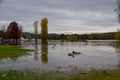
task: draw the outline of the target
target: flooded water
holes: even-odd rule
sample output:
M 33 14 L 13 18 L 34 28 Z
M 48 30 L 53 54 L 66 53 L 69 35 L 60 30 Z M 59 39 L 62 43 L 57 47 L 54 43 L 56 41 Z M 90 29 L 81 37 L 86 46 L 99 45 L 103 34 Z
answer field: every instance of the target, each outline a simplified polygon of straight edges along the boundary
M 0 70 L 10 70 L 8 69 L 22 70 L 26 69 L 33 70 L 89 70 L 93 69 L 104 70 L 120 70 L 120 46 L 118 45 L 114 45 L 114 42 L 112 41 L 103 41 L 101 40 L 97 41 L 93 40 L 95 41 L 81 42 L 69 42 L 53 41 L 49 41 L 45 43 L 41 43 L 40 41 L 36 47 L 33 42 L 24 42 L 27 44 L 22 45 L 23 48 L 32 49 L 38 48 L 36 50 L 25 55 L 21 56 L 17 58 L 12 59 L 10 58 L 0 60 Z M 80 52 L 80 54 L 69 55 L 69 53 L 72 53 L 73 51 Z

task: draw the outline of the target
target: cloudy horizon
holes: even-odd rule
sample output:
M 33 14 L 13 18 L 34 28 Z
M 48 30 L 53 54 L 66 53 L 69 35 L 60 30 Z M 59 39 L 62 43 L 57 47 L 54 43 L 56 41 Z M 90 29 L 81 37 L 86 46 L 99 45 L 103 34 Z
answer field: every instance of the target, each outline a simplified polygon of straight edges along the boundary
M 92 33 L 111 32 L 115 31 L 119 28 L 120 24 L 117 20 L 117 15 L 115 11 L 114 13 L 114 9 L 117 7 L 116 0 L 76 0 L 0 0 L 0 26 L 6 25 L 7 26 L 11 21 L 15 21 L 21 25 L 23 26 L 23 31 L 28 32 L 34 32 L 33 26 L 33 22 L 37 20 L 38 20 L 39 24 L 38 27 L 39 27 L 38 31 L 40 32 L 40 20 L 44 17 L 48 18 L 48 25 L 49 33 Z

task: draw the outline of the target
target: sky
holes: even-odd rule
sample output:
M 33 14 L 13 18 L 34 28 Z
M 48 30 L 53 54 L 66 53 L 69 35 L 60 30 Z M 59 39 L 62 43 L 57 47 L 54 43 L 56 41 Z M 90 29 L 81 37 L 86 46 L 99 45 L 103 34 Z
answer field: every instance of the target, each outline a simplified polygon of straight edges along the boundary
M 81 34 L 86 33 L 96 33 L 111 32 L 116 31 L 119 27 L 120 29 L 120 23 L 118 23 L 117 13 L 113 10 L 118 7 L 117 6 L 116 0 L 0 0 L 0 27 L 4 25 L 7 26 L 8 26 L 11 21 L 15 21 L 22 26 L 23 26 L 23 31 L 26 32 L 34 32 L 33 26 L 33 22 L 37 20 L 39 22 L 38 27 L 38 31 L 40 34 L 41 28 L 40 23 L 41 25 L 41 19 L 45 17 L 48 19 L 48 27 L 49 33 L 70 33 L 68 34 L 75 33 Z

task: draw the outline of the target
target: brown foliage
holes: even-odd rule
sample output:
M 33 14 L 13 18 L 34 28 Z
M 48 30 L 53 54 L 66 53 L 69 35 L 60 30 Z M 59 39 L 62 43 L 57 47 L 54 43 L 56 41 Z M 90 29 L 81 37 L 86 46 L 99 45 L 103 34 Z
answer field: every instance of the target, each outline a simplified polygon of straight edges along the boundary
M 20 33 L 18 25 L 16 22 L 11 22 L 9 25 L 7 30 L 8 34 L 8 38 L 11 39 L 19 39 L 20 37 Z

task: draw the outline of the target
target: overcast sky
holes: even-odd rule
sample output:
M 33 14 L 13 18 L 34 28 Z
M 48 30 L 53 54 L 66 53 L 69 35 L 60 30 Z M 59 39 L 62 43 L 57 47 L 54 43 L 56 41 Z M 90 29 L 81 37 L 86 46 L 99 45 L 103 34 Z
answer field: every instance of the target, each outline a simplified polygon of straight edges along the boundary
M 114 11 L 114 10 L 117 6 L 116 4 L 116 0 L 0 0 L 0 26 L 4 25 L 8 25 L 9 22 L 14 21 L 18 22 L 19 24 L 23 26 L 23 30 L 29 32 L 33 32 L 33 22 L 38 19 L 39 25 L 38 24 L 39 29 L 38 29 L 40 33 L 40 21 L 43 17 L 47 17 L 49 22 L 48 24 L 49 32 L 50 33 L 86 33 L 105 32 L 109 32 L 116 31 L 119 27 L 120 29 L 120 23 L 118 23 L 117 19 L 117 15 Z

